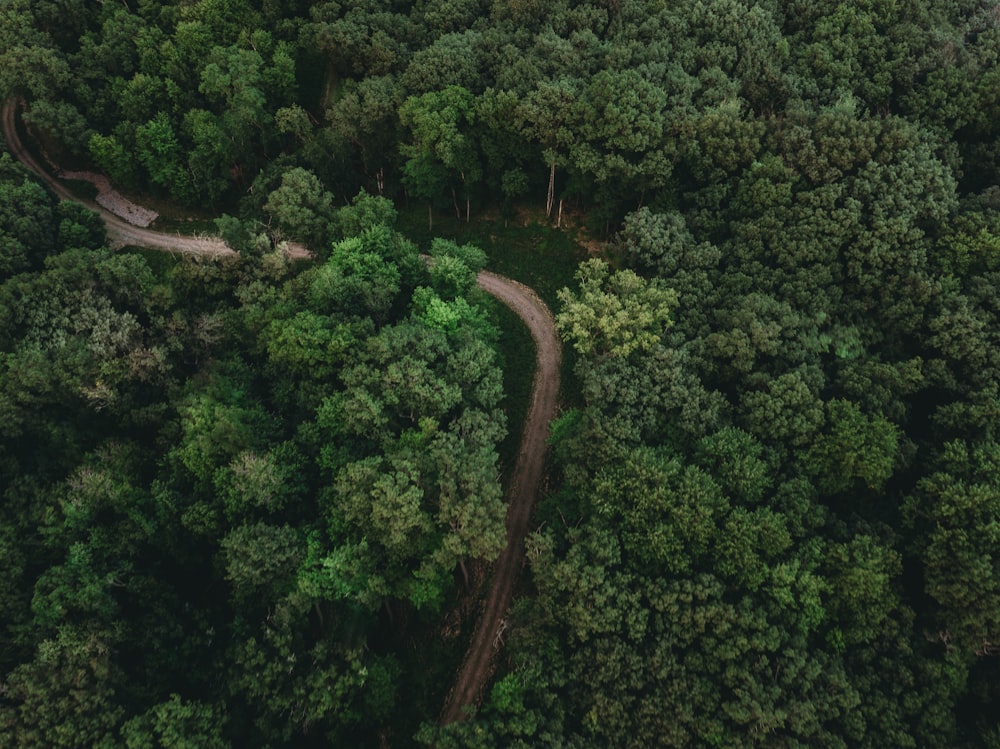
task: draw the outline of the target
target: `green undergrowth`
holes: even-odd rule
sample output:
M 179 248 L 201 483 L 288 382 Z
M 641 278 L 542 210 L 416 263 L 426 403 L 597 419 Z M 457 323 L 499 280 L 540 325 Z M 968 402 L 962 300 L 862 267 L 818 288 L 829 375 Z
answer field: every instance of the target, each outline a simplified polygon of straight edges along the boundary
M 160 280 L 166 279 L 173 268 L 181 260 L 181 254 L 170 252 L 165 252 L 161 250 L 134 246 L 126 246 L 120 251 L 127 253 L 137 255 L 143 258 L 146 263 L 156 276 Z
M 67 180 L 65 179 L 60 182 L 75 196 L 86 201 L 96 202 L 99 195 L 99 190 L 93 183 L 83 180 Z
M 552 310 L 556 310 L 556 292 L 561 288 L 572 285 L 576 267 L 587 255 L 586 250 L 569 233 L 539 224 L 519 225 L 513 220 L 479 218 L 469 223 L 442 215 L 435 216 L 433 229 L 428 229 L 426 206 L 412 206 L 408 208 L 397 207 L 400 213 L 397 224 L 402 233 L 413 240 L 425 251 L 429 246 L 431 239 L 439 237 L 476 245 L 487 254 L 489 270 L 516 280 L 534 289 Z
M 214 218 L 190 217 L 185 218 L 168 216 L 160 214 L 149 227 L 156 231 L 167 233 L 178 233 L 184 235 L 218 236 L 218 230 L 215 224 Z M 158 209 L 145 203 L 143 207 L 149 207 L 154 210 Z
M 504 381 L 504 398 L 502 402 L 508 421 L 507 428 L 508 434 L 498 447 L 505 484 L 512 474 L 530 401 L 535 369 L 535 346 L 527 327 L 513 311 L 498 302 L 491 301 L 492 314 L 501 331 L 499 345 Z

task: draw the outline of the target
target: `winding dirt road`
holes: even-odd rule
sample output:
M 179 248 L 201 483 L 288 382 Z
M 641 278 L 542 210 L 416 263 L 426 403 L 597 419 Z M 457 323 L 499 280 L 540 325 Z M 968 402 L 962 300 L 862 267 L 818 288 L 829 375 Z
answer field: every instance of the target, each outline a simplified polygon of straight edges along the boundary
M 478 285 L 517 314 L 529 329 L 536 348 L 536 368 L 529 407 L 516 463 L 509 487 L 506 523 L 507 545 L 494 566 L 491 584 L 466 655 L 440 716 L 442 725 L 459 720 L 467 715 L 467 708 L 477 703 L 495 667 L 499 638 L 524 559 L 524 542 L 543 477 L 547 451 L 548 424 L 555 416 L 560 383 L 561 345 L 550 310 L 533 290 L 515 281 L 483 270 L 477 277 Z M 214 256 L 235 254 L 221 239 L 213 237 L 194 237 L 165 233 L 130 224 L 94 202 L 80 199 L 36 161 L 20 141 L 16 125 L 16 103 L 5 100 L 0 107 L 3 133 L 9 152 L 48 183 L 60 198 L 79 202 L 99 214 L 107 225 L 109 241 L 116 246 L 132 245 L 168 251 Z M 285 250 L 291 257 L 309 257 L 308 249 L 289 242 Z
M 21 142 L 16 126 L 16 103 L 9 100 L 2 103 L 2 130 L 8 149 L 12 155 L 41 177 L 61 199 L 79 202 L 99 214 L 105 222 L 110 243 L 118 247 L 131 245 L 176 252 L 214 256 L 234 253 L 219 237 L 194 237 L 163 233 L 132 225 L 94 202 L 82 199 L 73 194 L 68 187 L 42 167 Z
M 494 567 L 491 586 L 464 660 L 438 722 L 445 724 L 459 720 L 467 715 L 466 708 L 477 703 L 495 665 L 496 646 L 524 560 L 524 542 L 543 476 L 547 450 L 546 441 L 549 423 L 555 415 L 560 384 L 561 345 L 550 310 L 531 289 L 515 281 L 483 270 L 478 276 L 478 285 L 517 314 L 530 330 L 536 349 L 536 368 L 529 407 L 515 467 L 508 490 L 508 510 L 506 519 L 507 545 Z

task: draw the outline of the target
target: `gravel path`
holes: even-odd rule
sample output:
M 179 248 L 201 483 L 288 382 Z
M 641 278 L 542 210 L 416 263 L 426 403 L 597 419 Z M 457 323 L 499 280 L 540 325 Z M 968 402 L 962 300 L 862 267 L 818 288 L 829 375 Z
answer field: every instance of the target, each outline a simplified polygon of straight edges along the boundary
M 60 170 L 57 176 L 63 180 L 72 180 L 85 181 L 94 185 L 98 190 L 97 203 L 118 217 L 123 219 L 133 226 L 147 227 L 159 217 L 156 212 L 138 205 L 127 199 L 115 190 L 106 176 L 90 172 L 75 171 L 71 172 Z
M 560 384 L 561 345 L 550 311 L 533 290 L 515 281 L 483 270 L 477 277 L 478 285 L 516 313 L 529 329 L 536 347 L 536 368 L 530 404 L 517 460 L 509 488 L 506 527 L 508 543 L 494 567 L 491 585 L 467 652 L 440 717 L 441 724 L 453 722 L 467 716 L 467 708 L 477 704 L 496 664 L 495 657 L 516 581 L 523 567 L 525 538 L 542 481 L 547 453 L 548 424 L 555 415 Z M 78 198 L 61 182 L 38 164 L 20 141 L 16 127 L 16 104 L 6 100 L 0 108 L 3 133 L 11 153 L 45 180 L 60 198 L 79 202 L 97 212 L 106 223 L 109 238 L 116 246 L 133 245 L 169 251 L 206 255 L 226 255 L 234 253 L 220 238 L 194 237 L 162 233 L 131 224 L 102 205 Z M 312 256 L 304 246 L 289 242 L 284 250 L 291 257 L 304 258 Z

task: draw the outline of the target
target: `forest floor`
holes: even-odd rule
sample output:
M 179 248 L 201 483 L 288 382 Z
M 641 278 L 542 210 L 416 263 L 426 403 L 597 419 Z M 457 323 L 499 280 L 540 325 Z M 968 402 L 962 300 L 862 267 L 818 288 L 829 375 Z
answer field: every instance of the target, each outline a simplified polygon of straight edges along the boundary
M 483 270 L 477 278 L 480 287 L 514 312 L 529 329 L 536 348 L 536 366 L 529 406 L 517 459 L 508 490 L 508 508 L 506 520 L 507 545 L 492 570 L 493 575 L 470 644 L 440 716 L 440 723 L 450 723 L 465 717 L 468 708 L 476 704 L 493 673 L 515 585 L 524 563 L 524 542 L 544 475 L 547 452 L 548 425 L 555 415 L 559 397 L 562 348 L 550 310 L 532 289 L 514 280 Z M 9 100 L 0 104 L 0 125 L 10 153 L 43 179 L 61 199 L 76 201 L 97 212 L 106 223 L 109 240 L 116 246 L 132 245 L 160 250 L 212 256 L 234 254 L 219 237 L 181 235 L 159 232 L 128 222 L 103 205 L 77 196 L 58 178 L 42 167 L 21 141 L 16 121 L 17 103 Z M 285 251 L 292 257 L 310 257 L 308 249 L 290 242 Z M 141 207 L 131 204 L 135 210 L 129 211 L 142 221 L 145 217 Z M 89 175 L 86 181 L 93 182 L 101 175 Z

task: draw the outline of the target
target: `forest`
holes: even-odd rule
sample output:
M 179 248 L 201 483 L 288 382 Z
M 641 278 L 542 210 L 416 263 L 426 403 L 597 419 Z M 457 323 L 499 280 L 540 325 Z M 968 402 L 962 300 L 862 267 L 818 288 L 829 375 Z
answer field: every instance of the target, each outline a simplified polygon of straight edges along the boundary
M 214 259 L 111 246 L 99 216 L 57 196 L 6 152 L 0 166 L 0 746 L 25 747 L 745 747 L 1000 747 L 1000 6 L 988 0 L 273 0 L 0 0 L 0 99 L 15 101 L 35 145 L 59 163 L 104 172 L 119 189 L 208 219 L 236 254 Z M 441 229 L 486 223 L 585 229 L 592 249 L 548 295 L 567 355 L 562 410 L 549 427 L 549 476 L 526 543 L 527 560 L 487 692 L 465 720 L 442 726 L 437 718 L 469 635 L 462 597 L 505 546 L 505 443 L 521 426 L 511 400 L 510 318 L 475 285 L 490 255 Z M 291 260 L 279 250 L 286 239 L 309 247 L 313 260 Z

